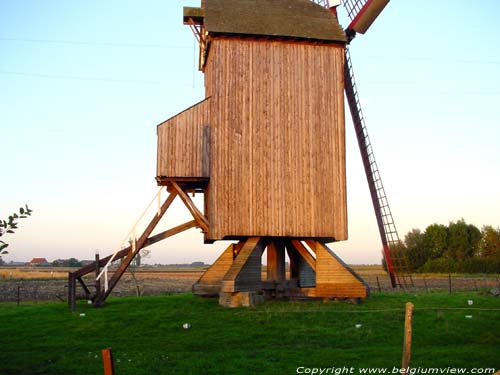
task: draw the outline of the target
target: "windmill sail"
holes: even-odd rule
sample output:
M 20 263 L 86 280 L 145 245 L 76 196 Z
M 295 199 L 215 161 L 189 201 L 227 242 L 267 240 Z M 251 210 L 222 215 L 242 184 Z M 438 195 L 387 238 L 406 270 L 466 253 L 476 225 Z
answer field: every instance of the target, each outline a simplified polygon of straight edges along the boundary
M 344 78 L 345 84 L 345 91 L 352 117 L 369 187 L 373 205 L 383 246 L 383 251 L 384 257 L 393 287 L 399 286 L 406 287 L 413 283 L 410 277 L 408 279 L 408 269 L 405 258 L 398 254 L 396 249 L 400 242 L 392 214 L 385 191 L 365 124 L 355 83 L 353 69 L 348 49 L 346 49 L 345 68 Z
M 352 30 L 363 35 L 366 32 L 378 16 L 389 2 L 389 0 L 344 0 L 344 6 L 351 21 L 350 25 L 347 28 L 347 30 Z

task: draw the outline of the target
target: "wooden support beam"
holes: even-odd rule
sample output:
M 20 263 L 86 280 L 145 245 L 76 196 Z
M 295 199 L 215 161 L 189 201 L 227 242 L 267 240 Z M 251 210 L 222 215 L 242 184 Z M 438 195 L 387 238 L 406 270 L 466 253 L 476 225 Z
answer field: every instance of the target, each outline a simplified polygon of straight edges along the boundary
M 286 241 L 285 245 L 286 247 L 286 251 L 288 255 L 289 259 L 290 275 L 290 280 L 297 280 L 299 277 L 299 269 L 298 267 L 300 262 L 299 260 L 299 256 L 298 252 L 295 248 L 291 243 L 290 241 Z
M 310 253 L 306 247 L 298 240 L 292 240 L 291 242 L 293 246 L 307 263 L 315 272 L 316 269 L 316 260 Z
M 82 279 L 83 276 L 89 273 L 94 269 L 96 273 L 96 280 L 95 285 L 96 289 L 96 293 L 92 300 L 97 301 L 102 293 L 100 278 L 98 281 L 97 277 L 100 271 L 100 266 L 105 266 L 111 257 L 109 256 L 99 260 L 99 254 L 96 254 L 96 260 L 92 265 L 91 263 L 92 268 L 86 266 L 72 274 L 74 278 L 81 283 L 88 297 L 92 294 L 84 283 Z M 143 247 L 134 253 L 135 254 L 142 249 L 152 245 L 162 240 L 184 231 L 195 227 L 198 225 L 196 221 L 192 220 L 148 238 Z M 130 255 L 132 249 L 130 245 L 128 247 L 119 251 L 115 257 L 116 260 L 123 258 Z M 68 287 L 68 294 L 70 290 Z M 102 301 L 106 298 L 105 296 Z
M 180 225 L 156 235 L 149 238 L 148 239 L 143 247 L 144 248 L 149 246 L 164 239 L 188 229 L 196 227 L 199 224 L 194 220 Z M 88 274 L 92 272 L 96 269 L 96 263 L 94 262 L 89 265 L 85 266 L 74 272 L 77 277 L 81 277 Z M 131 250 L 131 245 L 117 252 L 114 258 L 116 260 L 120 259 L 127 256 Z M 112 255 L 106 257 L 99 260 L 98 267 L 104 267 L 112 256 Z
M 84 290 L 86 295 L 86 298 L 90 298 L 91 293 L 90 291 L 84 282 L 81 277 L 77 277 L 76 279 L 80 284 Z
M 198 223 L 202 230 L 207 233 L 209 229 L 209 224 L 207 218 L 202 214 L 189 197 L 182 189 L 173 179 L 169 179 L 170 183 L 177 193 L 194 218 Z
M 170 229 L 160 233 L 147 239 L 146 243 L 144 244 L 143 248 L 150 246 L 162 240 L 172 236 L 179 233 L 195 227 L 198 225 L 197 221 L 193 220 L 191 221 L 190 221 Z
M 246 240 L 241 240 L 233 246 L 233 260 L 238 255 L 245 244 Z
M 285 257 L 285 249 L 284 242 L 280 240 L 275 240 L 267 245 L 267 274 L 266 276 L 267 280 L 271 280 L 279 282 L 286 280 Z
M 316 297 L 322 297 L 331 298 L 335 297 L 344 298 L 366 298 L 369 294 L 369 286 L 346 264 L 331 250 L 323 243 L 319 241 L 308 241 L 308 244 L 316 254 L 316 284 L 315 291 Z
M 226 274 L 233 263 L 236 244 L 230 244 L 227 248 L 210 267 L 193 286 L 193 293 L 197 295 L 206 296 L 217 296 L 220 291 L 223 279 Z M 244 244 L 244 240 L 239 242 Z
M 154 217 L 136 242 L 135 247 L 135 251 L 130 250 L 127 256 L 122 261 L 118 268 L 113 274 L 108 283 L 108 289 L 103 293 L 94 301 L 94 305 L 101 306 L 104 302 L 104 301 L 111 292 L 121 277 L 132 261 L 135 256 L 145 245 L 149 237 L 154 229 L 170 206 L 178 193 L 172 192 L 167 198 L 161 207 L 160 212 L 156 215 Z
M 261 261 L 262 254 L 268 242 L 268 240 L 261 237 L 249 237 L 244 244 L 244 245 L 226 274 L 223 279 L 221 292 L 231 293 L 239 291 L 257 291 L 261 289 L 261 284 L 262 278 L 261 274 L 262 270 Z
M 297 280 L 299 288 L 310 288 L 316 286 L 316 271 L 315 273 L 316 262 L 307 249 L 297 240 L 287 240 L 286 244 L 291 262 L 291 278 Z M 292 267 L 293 262 L 293 269 Z

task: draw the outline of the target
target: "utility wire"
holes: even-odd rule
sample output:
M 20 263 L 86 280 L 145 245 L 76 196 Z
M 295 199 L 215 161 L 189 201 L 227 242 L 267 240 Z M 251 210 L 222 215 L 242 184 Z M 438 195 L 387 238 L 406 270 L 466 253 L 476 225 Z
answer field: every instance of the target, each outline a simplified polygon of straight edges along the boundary
M 396 60 L 403 61 L 415 61 L 435 63 L 447 63 L 470 64 L 498 65 L 500 65 L 500 60 L 489 60 L 467 59 L 456 58 L 450 57 L 451 58 L 439 57 L 428 57 L 406 56 L 396 56 L 386 55 L 382 56 L 372 55 L 360 55 L 355 58 L 360 59 L 387 60 L 391 60 L 392 61 Z
M 115 47 L 126 48 L 145 48 L 168 49 L 187 49 L 191 47 L 187 46 L 156 44 L 128 43 L 106 42 L 74 41 L 76 40 L 61 40 L 39 39 L 10 38 L 6 37 L 0 37 L 0 41 L 9 42 L 39 43 L 40 44 L 53 44 L 70 45 L 91 46 Z
M 171 86 L 192 86 L 188 83 L 184 83 L 174 82 L 173 83 L 157 81 L 141 80 L 117 79 L 107 78 L 74 76 L 31 73 L 8 71 L 0 70 L 0 75 L 10 75 L 27 77 L 34 78 L 52 79 L 61 80 L 69 80 L 88 81 L 105 82 L 114 83 L 135 84 L 148 85 Z

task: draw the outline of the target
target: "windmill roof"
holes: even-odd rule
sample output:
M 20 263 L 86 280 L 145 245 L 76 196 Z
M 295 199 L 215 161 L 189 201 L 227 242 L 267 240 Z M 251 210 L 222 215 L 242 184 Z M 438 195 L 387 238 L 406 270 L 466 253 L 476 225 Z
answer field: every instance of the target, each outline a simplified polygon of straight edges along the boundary
M 335 42 L 346 42 L 346 36 L 337 19 L 329 10 L 308 0 L 204 0 L 204 23 L 206 30 L 210 33 L 237 34 L 245 35 L 287 37 Z

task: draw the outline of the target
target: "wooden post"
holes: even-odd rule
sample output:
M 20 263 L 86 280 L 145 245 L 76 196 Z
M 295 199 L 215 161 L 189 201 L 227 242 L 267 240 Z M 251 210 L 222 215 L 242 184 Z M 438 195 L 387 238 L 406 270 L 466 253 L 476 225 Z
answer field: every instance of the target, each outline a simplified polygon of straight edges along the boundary
M 98 276 L 100 272 L 99 262 L 100 260 L 99 252 L 97 251 L 96 250 L 95 259 L 96 267 L 95 274 L 96 280 L 95 278 L 95 283 L 96 293 L 94 299 L 98 299 L 101 292 L 101 284 L 100 279 L 97 279 Z
M 378 292 L 381 293 L 381 287 L 380 283 L 379 278 L 377 275 L 376 277 L 378 289 Z
M 426 292 L 428 292 L 428 288 L 425 277 L 424 275 L 423 279 L 424 285 Z
M 285 249 L 283 244 L 278 241 L 274 241 L 269 244 L 267 248 L 267 274 L 266 279 L 272 281 L 281 282 L 285 280 Z
M 453 293 L 452 292 L 452 285 L 451 278 L 451 274 L 449 274 L 448 279 L 448 284 L 449 294 Z
M 104 375 L 115 375 L 114 368 L 112 352 L 112 348 L 107 348 L 102 350 L 102 358 L 104 371 Z
M 68 276 L 68 303 L 72 312 L 75 311 L 76 303 L 76 279 L 73 273 L 69 271 Z
M 18 283 L 17 288 L 17 297 L 16 295 L 17 303 L 17 307 L 21 306 L 20 305 L 20 286 Z
M 402 373 L 404 374 L 408 373 L 410 363 L 411 355 L 412 333 L 412 317 L 414 305 L 410 301 L 406 305 L 405 317 L 404 340 L 403 346 L 402 367 Z

